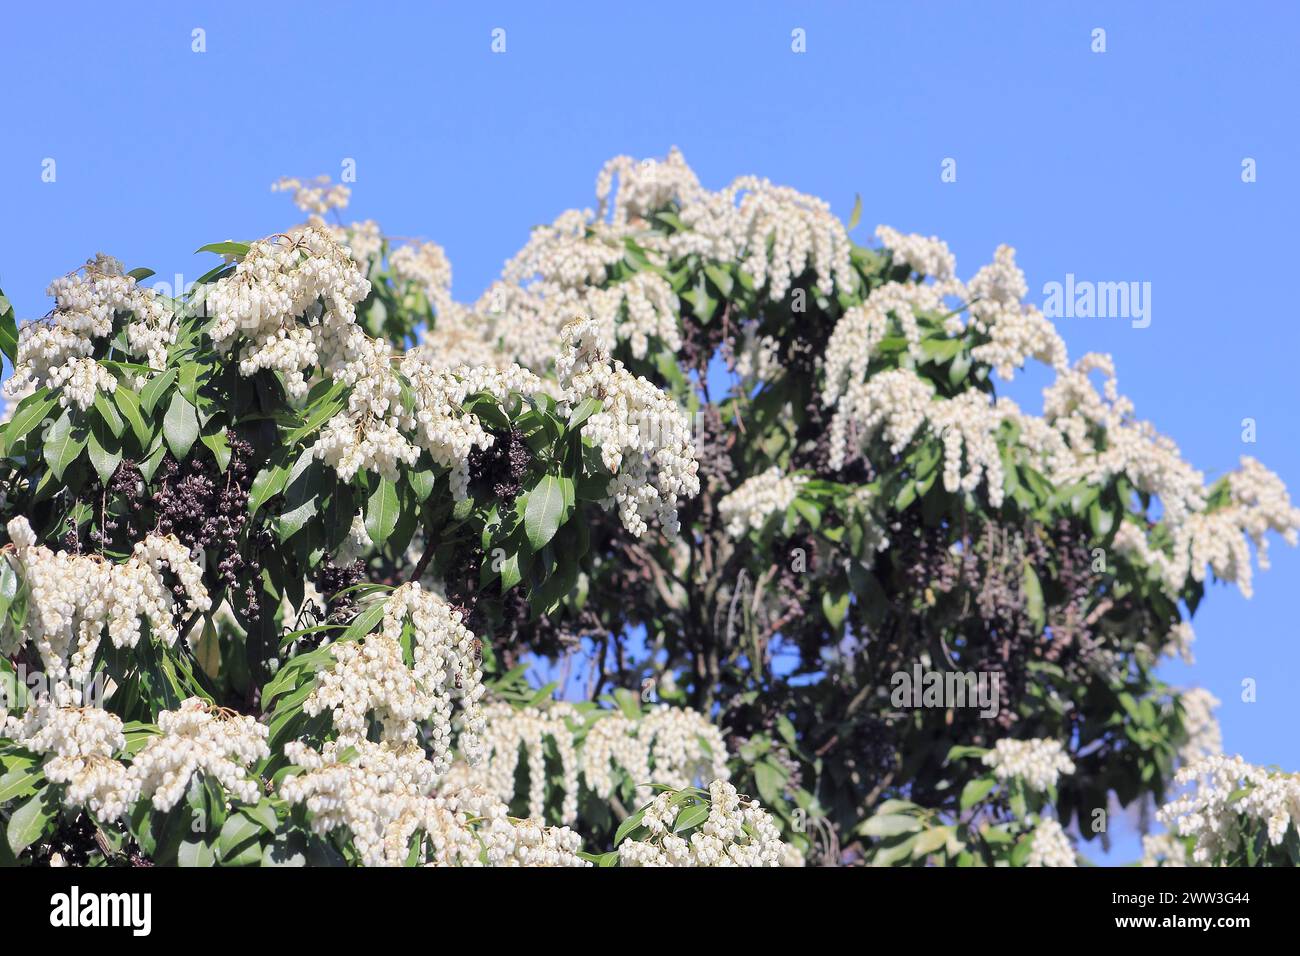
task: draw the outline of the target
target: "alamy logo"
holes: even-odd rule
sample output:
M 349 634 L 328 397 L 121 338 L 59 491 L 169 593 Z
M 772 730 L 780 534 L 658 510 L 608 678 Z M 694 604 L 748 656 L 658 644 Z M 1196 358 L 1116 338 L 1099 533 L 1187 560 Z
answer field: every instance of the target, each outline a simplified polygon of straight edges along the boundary
M 78 886 L 73 885 L 68 893 L 56 893 L 51 898 L 50 926 L 58 928 L 96 927 L 129 927 L 136 937 L 148 936 L 151 931 L 151 893 L 103 893 L 93 892 L 81 893 Z
M 1073 273 L 1067 273 L 1064 283 L 1052 281 L 1043 286 L 1043 315 L 1050 319 L 1067 318 L 1128 318 L 1133 328 L 1147 328 L 1151 321 L 1151 282 L 1124 281 L 1112 282 L 1097 282 L 1076 279 Z
M 897 671 L 892 677 L 891 705 L 897 709 L 928 708 L 956 709 L 978 707 L 980 716 L 987 719 L 996 718 L 1000 709 L 1000 685 L 1001 677 L 1000 673 L 925 670 L 918 662 L 910 671 Z

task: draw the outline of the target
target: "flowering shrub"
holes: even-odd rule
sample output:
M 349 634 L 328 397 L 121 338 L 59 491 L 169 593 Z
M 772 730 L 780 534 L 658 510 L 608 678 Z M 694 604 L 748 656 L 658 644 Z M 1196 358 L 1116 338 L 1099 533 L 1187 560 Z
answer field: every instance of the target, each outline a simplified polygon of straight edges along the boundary
M 536 231 L 477 302 L 454 299 L 450 262 L 435 243 L 391 240 L 374 221 L 341 222 L 351 191 L 327 180 L 281 180 L 308 220 L 278 236 L 202 247 L 221 261 L 176 299 L 142 286 L 151 273 L 100 255 L 51 286 L 52 312 L 20 325 L 0 296 L 0 347 L 14 368 L 0 440 L 0 679 L 0 860 L 8 863 L 486 865 L 1075 864 L 1109 802 L 1151 804 L 1197 778 L 1209 783 L 1161 812 L 1174 833 L 1150 840 L 1150 863 L 1295 861 L 1297 804 L 1292 779 L 1219 758 L 1211 696 L 1166 685 L 1154 673 L 1161 655 L 1191 653 L 1190 622 L 1212 576 L 1249 592 L 1273 532 L 1295 544 L 1300 516 L 1279 479 L 1253 459 L 1211 485 L 1121 395 L 1109 356 L 1070 360 L 1063 340 L 1035 307 L 1009 246 L 964 283 L 944 242 L 881 226 L 871 247 L 858 245 L 824 202 L 752 176 L 709 191 L 674 150 L 664 161 L 611 160 L 598 174 L 595 211 L 570 210 Z M 991 678 L 995 694 L 978 708 L 943 695 L 894 701 L 897 677 L 929 671 Z M 1036 416 L 996 391 L 1029 361 L 1055 373 Z M 586 668 L 584 693 L 531 681 L 541 667 Z

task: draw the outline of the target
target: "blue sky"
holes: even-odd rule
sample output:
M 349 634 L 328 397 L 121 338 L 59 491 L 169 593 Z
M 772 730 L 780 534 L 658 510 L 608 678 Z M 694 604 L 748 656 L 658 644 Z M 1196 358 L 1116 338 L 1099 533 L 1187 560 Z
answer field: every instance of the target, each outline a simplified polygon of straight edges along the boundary
M 1049 280 L 1150 281 L 1152 324 L 1139 330 L 1123 319 L 1063 319 L 1058 323 L 1074 357 L 1095 349 L 1115 353 L 1122 390 L 1211 477 L 1253 453 L 1300 490 L 1300 334 L 1283 289 L 1294 263 L 1300 138 L 1295 121 L 1297 8 L 1280 3 L 656 3 L 633 5 L 447 4 L 34 4 L 0 13 L 0 212 L 0 283 L 23 319 L 46 312 L 45 284 L 98 250 L 191 281 L 209 265 L 190 253 L 204 242 L 266 235 L 298 220 L 297 210 L 267 187 L 279 175 L 337 174 L 345 157 L 357 166 L 353 214 L 378 219 L 389 234 L 433 238 L 449 250 L 459 297 L 475 297 L 534 226 L 570 206 L 590 205 L 597 168 L 612 154 L 661 155 L 675 143 L 710 187 L 751 172 L 826 198 L 844 216 L 863 195 L 862 243 L 878 222 L 947 239 L 967 277 L 1004 241 L 1015 246 L 1035 300 Z M 1214 588 L 1197 619 L 1196 668 L 1170 667 L 1170 679 L 1204 685 L 1221 698 L 1225 746 L 1257 762 L 1300 768 L 1293 698 L 1300 683 L 1300 648 L 1293 612 L 1300 556 L 1282 545 L 1250 602 L 1225 587 Z M 1034 408 L 1044 378 L 1029 375 L 1012 393 Z M 1258 681 L 1258 702 L 1240 702 L 1242 678 Z M 1242 419 L 1256 419 L 1257 443 L 1242 443 Z M 941 162 L 956 159 L 957 182 L 940 182 Z M 491 53 L 492 29 L 505 29 L 506 53 Z M 1257 163 L 1257 182 L 1241 182 L 1242 159 Z M 1106 30 L 1106 53 L 1091 52 L 1093 29 Z M 205 30 L 206 53 L 191 52 L 193 29 Z M 806 31 L 806 53 L 791 52 L 794 29 Z M 56 160 L 56 182 L 41 182 L 44 159 Z

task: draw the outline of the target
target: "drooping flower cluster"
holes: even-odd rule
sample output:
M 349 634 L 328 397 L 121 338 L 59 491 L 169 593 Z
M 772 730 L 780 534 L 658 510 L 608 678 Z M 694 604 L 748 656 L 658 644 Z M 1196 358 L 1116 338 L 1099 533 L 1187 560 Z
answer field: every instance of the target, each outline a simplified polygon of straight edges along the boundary
M 387 341 L 366 337 L 354 348 L 354 359 L 335 373 L 335 380 L 351 386 L 347 407 L 328 421 L 313 447 L 314 455 L 336 470 L 342 479 L 350 480 L 361 470 L 372 471 L 393 482 L 399 478 L 399 465 L 413 466 L 423 448 L 436 465 L 449 469 L 449 483 L 455 500 L 466 498 L 468 487 L 468 462 L 471 451 L 490 447 L 495 439 L 474 416 L 461 408 L 468 396 L 481 391 L 503 401 L 513 393 L 532 394 L 542 390 L 539 378 L 518 366 L 503 368 L 458 366 L 450 369 L 431 364 L 425 351 L 414 350 L 401 357 L 400 374 L 392 368 L 395 357 Z
M 843 225 L 823 201 L 757 177 L 741 176 L 716 194 L 702 188 L 679 151 L 673 148 L 666 160 L 636 163 L 628 157 L 617 157 L 602 168 L 596 183 L 601 216 L 610 208 L 614 228 L 629 231 L 648 249 L 675 258 L 693 254 L 725 262 L 738 261 L 760 289 L 766 286 L 773 301 L 784 298 L 794 279 L 811 269 L 822 292 L 828 294 L 840 284 L 854 284 L 849 254 L 851 245 Z M 677 215 L 684 229 L 666 235 L 639 229 L 647 215 L 671 204 L 677 205 Z M 612 187 L 615 175 L 619 179 L 616 193 Z
M 999 780 L 1019 779 L 1034 791 L 1045 792 L 1056 785 L 1061 774 L 1073 774 L 1075 767 L 1058 740 L 1040 738 L 1023 740 L 1004 738 L 997 741 L 994 747 L 983 756 L 982 763 L 994 768 L 994 776 Z
M 525 759 L 528 778 L 528 814 L 539 819 L 546 818 L 547 783 L 553 783 L 546 760 L 550 743 L 559 759 L 561 801 L 558 822 L 571 823 L 577 820 L 580 786 L 605 801 L 617 793 L 620 772 L 635 784 L 638 801 L 650 798 L 649 783 L 679 788 L 706 781 L 727 778 L 726 747 L 719 728 L 693 709 L 661 706 L 637 720 L 615 710 L 582 710 L 567 702 L 552 702 L 543 707 L 514 708 L 502 702 L 486 707 L 481 760 L 476 767 L 460 768 L 445 781 L 444 793 L 470 786 L 481 788 L 503 802 L 509 802 L 517 791 L 521 750 Z
M 728 779 L 726 746 L 719 728 L 695 709 L 664 706 L 657 707 L 638 721 L 617 712 L 609 712 L 591 725 L 583 742 L 581 754 L 583 776 L 588 789 L 607 800 L 617 789 L 617 780 L 612 771 L 620 768 L 637 787 L 638 799 L 645 799 L 649 792 L 647 784 L 653 783 L 676 788 L 687 787 L 698 781 Z
M 659 794 L 644 811 L 642 823 L 650 832 L 645 840 L 626 840 L 617 847 L 620 866 L 727 867 L 803 865 L 797 853 L 781 840 L 779 829 L 769 814 L 755 802 L 742 800 L 733 785 L 721 780 L 710 783 L 708 817 L 689 839 L 676 835 L 675 828 L 684 805 L 674 800 L 679 794 L 670 790 Z
M 1142 835 L 1142 856 L 1139 864 L 1144 867 L 1164 867 L 1177 868 L 1206 865 L 1192 861 L 1183 840 L 1170 833 Z
M 372 717 L 379 720 L 385 742 L 406 743 L 416 739 L 421 725 L 426 726 L 434 774 L 444 774 L 450 766 L 453 702 L 459 702 L 462 720 L 461 749 L 471 761 L 477 759 L 484 718 L 479 702 L 484 690 L 475 637 L 461 622 L 461 615 L 439 597 L 411 581 L 388 595 L 381 630 L 360 642 L 334 644 L 335 667 L 318 675 L 316 685 L 302 707 L 310 716 L 330 710 L 340 744 L 355 744 L 365 739 Z M 408 668 L 402 649 L 403 632 L 410 625 L 414 660 Z
M 290 396 L 301 399 L 309 386 L 305 372 L 320 363 L 329 370 L 355 360 L 355 352 L 367 339 L 355 322 L 356 305 L 370 292 L 370 283 L 346 249 L 324 230 L 308 224 L 290 236 L 278 236 L 253 242 L 231 275 L 217 281 L 206 293 L 206 308 L 215 318 L 210 331 L 216 346 L 228 350 L 240 342 L 240 373 L 249 378 L 264 368 L 281 372 Z
M 192 775 L 201 773 L 212 777 L 234 797 L 248 804 L 257 803 L 261 793 L 261 781 L 248 769 L 269 756 L 268 727 L 252 717 L 214 708 L 200 698 L 192 697 L 183 702 L 177 710 L 160 713 L 157 722 L 162 734 L 151 738 L 132 760 L 129 775 L 138 797 L 150 798 L 155 809 L 168 812 L 182 799 Z
M 1157 814 L 1158 819 L 1179 836 L 1196 838 L 1192 858 L 1198 863 L 1215 862 L 1241 848 L 1246 826 L 1264 824 L 1271 846 L 1281 845 L 1290 827 L 1300 827 L 1300 775 L 1290 774 L 1252 765 L 1239 756 L 1209 755 L 1179 770 L 1173 779 L 1176 785 L 1194 785 L 1190 791 L 1166 804 Z
M 472 789 L 435 797 L 432 793 L 438 773 L 417 744 L 359 740 L 346 747 L 332 740 L 320 752 L 297 740 L 286 746 L 286 756 L 306 772 L 284 779 L 279 793 L 291 803 L 304 804 L 311 815 L 311 830 L 323 836 L 344 828 L 364 866 L 401 866 L 411 857 L 413 837 L 422 834 L 416 860 L 438 866 L 587 866 L 577 855 L 580 838 L 567 828 L 552 829 L 532 821 L 512 821 L 504 804 Z
M 1181 694 L 1179 698 L 1183 711 L 1183 724 L 1188 738 L 1179 751 L 1180 759 L 1185 763 L 1191 763 L 1204 756 L 1222 753 L 1222 735 L 1213 711 L 1222 703 L 1212 693 L 1202 688 L 1192 688 Z
M 567 325 L 561 337 L 566 350 L 556 364 L 557 375 L 566 400 L 575 406 L 585 398 L 599 399 L 603 406 L 584 423 L 585 434 L 600 451 L 604 465 L 613 475 L 607 490 L 606 508 L 616 505 L 625 528 L 638 537 L 647 530 L 649 520 L 657 520 L 666 535 L 675 536 L 678 531 L 677 503 L 680 496 L 693 496 L 699 492 L 698 467 L 689 423 L 670 397 L 646 379 L 632 375 L 618 361 L 611 362 L 600 341 L 599 331 L 594 321 L 586 320 Z
M 320 217 L 333 209 L 345 209 L 350 201 L 351 189 L 343 183 L 332 184 L 329 176 L 321 175 L 310 180 L 305 180 L 295 177 L 283 177 L 271 186 L 273 191 L 288 191 L 293 193 L 293 202 L 303 211 Z
M 582 717 L 572 705 L 558 702 L 545 708 L 529 707 L 518 710 L 505 703 L 496 703 L 486 707 L 481 762 L 469 773 L 468 782 L 481 786 L 500 800 L 508 802 L 514 797 L 521 749 L 525 755 L 528 778 L 528 814 L 540 820 L 546 816 L 547 765 L 547 740 L 552 741 L 560 763 L 562 802 L 559 819 L 564 823 L 571 823 L 577 820 L 579 787 L 574 723 L 581 725 Z
M 422 291 L 441 319 L 451 304 L 452 267 L 442 247 L 431 241 L 401 246 L 391 252 L 388 258 L 389 266 L 398 281 L 413 283 Z
M 8 738 L 34 753 L 48 755 L 42 769 L 50 782 L 64 786 L 63 799 L 66 806 L 83 806 L 101 820 L 113 820 L 124 816 L 139 795 L 126 766 L 113 757 L 125 744 L 122 721 L 115 715 L 96 707 L 59 706 L 51 697 L 41 697 L 22 716 L 10 716 L 0 723 L 0 737 Z
M 260 795 L 261 784 L 247 769 L 268 756 L 268 728 L 252 718 L 216 710 L 199 698 L 186 699 L 176 711 L 162 711 L 157 721 L 161 734 L 151 738 L 127 765 L 113 756 L 126 745 L 121 719 L 97 707 L 58 706 L 50 697 L 36 701 L 22 717 L 9 717 L 0 728 L 0 734 L 36 753 L 49 755 L 42 768 L 50 782 L 64 785 L 64 804 L 84 807 L 102 821 L 120 820 L 140 798 L 151 799 L 156 810 L 169 811 L 181 800 L 194 773 L 208 774 L 242 802 L 255 803 Z
M 101 253 L 87 262 L 83 269 L 53 281 L 46 292 L 55 299 L 55 308 L 47 317 L 24 324 L 20 329 L 15 373 L 4 384 L 5 395 L 16 396 L 32 386 L 60 389 L 60 403 L 86 410 L 99 392 L 112 392 L 117 386 L 117 379 L 93 358 L 96 348 L 112 335 L 117 315 L 130 315 L 125 327 L 127 354 L 145 359 L 152 368 L 165 367 L 167 350 L 177 337 L 176 316 L 154 290 L 140 286 L 134 277 L 126 274 L 121 261 Z
M 807 476 L 798 474 L 786 476 L 780 467 L 774 466 L 766 471 L 746 480 L 718 502 L 718 513 L 726 525 L 728 534 L 735 538 L 740 538 L 749 531 L 761 529 L 770 516 L 784 513 L 798 496 L 800 488 L 809 480 Z
M 21 637 L 34 645 L 60 704 L 81 704 L 81 686 L 88 680 L 104 630 L 115 647 L 134 647 L 140 639 L 142 622 L 148 622 L 152 636 L 169 646 L 179 637 L 173 614 L 177 604 L 170 584 L 163 576 L 164 567 L 174 576 L 184 592 L 186 613 L 209 610 L 210 600 L 202 581 L 202 569 L 174 536 L 151 535 L 136 544 L 129 560 L 116 565 L 96 555 L 80 555 L 39 546 L 27 519 L 19 515 L 7 524 L 19 575 L 29 587 L 29 607 Z
M 1077 867 L 1077 857 L 1070 841 L 1057 819 L 1046 818 L 1041 820 L 1033 831 L 1029 854 L 1025 865 L 1030 867 Z

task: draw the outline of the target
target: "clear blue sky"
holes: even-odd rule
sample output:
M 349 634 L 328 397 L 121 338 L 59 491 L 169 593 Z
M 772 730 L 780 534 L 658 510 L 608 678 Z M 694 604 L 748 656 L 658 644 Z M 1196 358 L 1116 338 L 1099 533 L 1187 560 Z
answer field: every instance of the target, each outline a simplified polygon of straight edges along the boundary
M 660 155 L 676 143 L 710 187 L 752 172 L 824 197 L 844 216 L 863 194 L 862 242 L 878 222 L 946 238 L 967 277 L 1004 241 L 1017 246 L 1034 299 L 1048 280 L 1152 282 L 1152 325 L 1138 330 L 1122 319 L 1063 319 L 1059 326 L 1072 352 L 1113 351 L 1123 391 L 1211 477 L 1253 453 L 1300 491 L 1300 333 L 1284 283 L 1293 279 L 1300 154 L 1296 119 L 1298 12 L 1284 3 L 653 3 L 631 5 L 166 3 L 6 5 L 0 15 L 0 214 L 0 283 L 24 319 L 46 312 L 45 284 L 98 250 L 190 281 L 209 266 L 190 252 L 205 241 L 262 236 L 297 221 L 297 211 L 267 187 L 279 175 L 337 174 L 344 157 L 357 160 L 353 214 L 378 219 L 389 234 L 427 236 L 448 248 L 460 297 L 475 297 L 536 224 L 571 206 L 590 205 L 598 166 L 612 154 Z M 1205 685 L 1221 698 L 1225 746 L 1255 761 L 1300 768 L 1295 696 L 1300 686 L 1300 641 L 1294 615 L 1300 556 L 1280 546 L 1252 601 L 1216 587 L 1196 620 L 1198 666 L 1170 668 L 1171 679 Z M 1258 702 L 1240 703 L 1240 681 L 1258 680 Z M 1242 444 L 1241 420 L 1257 419 L 1258 443 Z M 1257 160 L 1258 182 L 1241 182 L 1242 158 Z M 1013 390 L 1035 405 L 1040 376 Z M 957 182 L 939 181 L 944 158 L 957 160 Z M 1091 53 L 1091 31 L 1105 28 L 1107 52 Z M 505 29 L 506 53 L 491 53 L 491 30 Z M 192 29 L 205 29 L 207 53 L 191 52 Z M 805 29 L 807 53 L 791 52 L 793 29 Z M 57 182 L 41 182 L 43 159 L 56 160 Z

